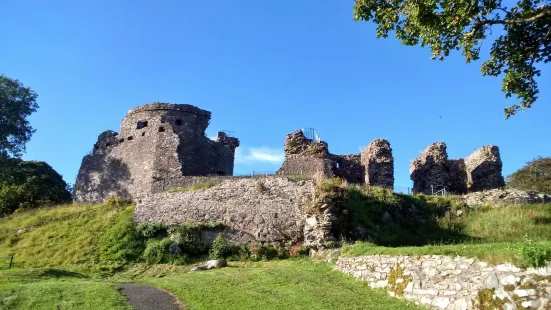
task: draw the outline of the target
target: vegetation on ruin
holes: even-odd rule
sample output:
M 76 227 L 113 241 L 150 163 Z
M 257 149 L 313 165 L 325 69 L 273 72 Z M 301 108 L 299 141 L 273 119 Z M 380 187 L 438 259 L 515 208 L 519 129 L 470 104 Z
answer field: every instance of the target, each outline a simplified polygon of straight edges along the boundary
M 204 177 L 199 177 L 195 179 L 193 184 L 186 187 L 175 187 L 165 191 L 169 193 L 182 192 L 209 189 L 222 183 L 222 180 L 216 179 L 211 179 Z
M 489 57 L 481 66 L 481 73 L 486 76 L 502 77 L 502 90 L 506 97 L 516 96 L 520 102 L 505 109 L 505 117 L 508 118 L 520 111 L 531 107 L 536 100 L 539 92 L 536 78 L 540 76 L 539 64 L 548 63 L 551 59 L 551 4 L 540 0 L 522 0 L 510 5 L 501 0 L 493 1 L 402 0 L 394 1 L 370 0 L 355 0 L 354 19 L 373 22 L 377 25 L 376 32 L 377 38 L 387 38 L 390 32 L 394 32 L 397 39 L 407 46 L 428 46 L 432 51 L 432 59 L 445 60 L 453 50 L 460 50 L 468 63 L 479 60 L 484 41 L 493 41 L 489 53 Z M 494 30 L 498 36 L 491 35 Z
M 537 157 L 515 172 L 508 176 L 506 182 L 508 187 L 523 190 L 532 190 L 540 193 L 551 194 L 551 157 Z

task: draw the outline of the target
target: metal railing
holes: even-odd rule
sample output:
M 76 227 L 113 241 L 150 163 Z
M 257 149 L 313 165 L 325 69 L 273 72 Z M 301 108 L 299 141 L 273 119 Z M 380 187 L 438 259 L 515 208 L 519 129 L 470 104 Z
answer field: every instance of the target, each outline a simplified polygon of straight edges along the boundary
M 312 140 L 318 143 L 322 142 L 321 141 L 321 140 L 315 129 L 311 128 L 302 128 L 301 130 L 306 138 L 310 140 Z
M 12 256 L 8 256 L 0 257 L 0 261 L 3 260 L 5 260 L 7 265 L 0 265 L 0 269 L 11 269 L 11 268 L 13 264 L 13 259 L 14 255 L 10 255 Z

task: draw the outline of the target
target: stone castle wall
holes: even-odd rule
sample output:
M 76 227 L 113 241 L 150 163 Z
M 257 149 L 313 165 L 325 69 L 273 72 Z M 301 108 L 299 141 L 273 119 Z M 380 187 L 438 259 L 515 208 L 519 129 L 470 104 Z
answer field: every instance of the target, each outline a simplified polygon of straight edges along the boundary
M 294 181 L 284 177 L 264 177 L 262 178 L 237 178 L 224 180 L 221 184 L 204 190 L 190 191 L 171 193 L 158 193 L 138 200 L 135 212 L 135 220 L 139 223 L 148 223 L 153 222 L 169 224 L 175 224 L 187 222 L 220 222 L 225 227 L 222 231 L 230 240 L 241 243 L 255 240 L 263 242 L 279 243 L 303 237 L 305 222 L 306 207 L 314 192 L 314 183 L 310 181 Z
M 502 164 L 498 147 L 492 145 L 484 146 L 476 150 L 470 155 L 463 159 L 456 159 L 452 160 L 448 159 L 446 143 L 442 142 L 437 142 L 430 145 L 423 151 L 419 157 L 413 160 L 410 166 L 410 176 L 414 183 L 413 190 L 415 192 L 430 194 L 445 188 L 449 192 L 457 194 L 462 194 L 470 192 L 475 192 L 502 187 L 506 184 L 502 175 Z
M 186 176 L 209 175 L 232 175 L 235 149 L 239 144 L 238 139 L 227 137 L 220 132 L 217 141 L 213 141 L 206 137 L 205 133 L 211 114 L 194 106 L 184 105 L 154 103 L 135 108 L 130 110 L 122 122 L 120 132 L 108 131 L 100 134 L 91 154 L 84 157 L 75 183 L 75 201 L 88 203 L 101 202 L 110 195 L 116 195 L 122 198 L 136 198 L 168 188 L 175 184 L 182 184 Z
M 373 186 L 382 186 L 392 188 L 394 183 L 394 175 L 392 150 L 388 141 L 381 139 L 377 139 L 359 154 L 341 155 L 331 154 L 328 150 L 328 145 L 325 141 L 316 142 L 305 137 L 303 131 L 299 130 L 287 135 L 284 146 L 285 156 L 285 160 L 282 166 L 276 174 L 281 175 L 285 175 L 302 174 L 312 176 L 320 174 L 326 177 L 338 177 L 343 179 L 352 184 L 367 184 Z
M 510 264 L 491 266 L 486 263 L 470 258 L 435 255 L 418 257 L 402 256 L 375 255 L 358 257 L 339 257 L 335 265 L 335 269 L 350 275 L 362 281 L 367 281 L 372 288 L 383 288 L 392 296 L 401 298 L 436 309 L 464 310 L 473 309 L 487 309 L 479 301 L 479 296 L 489 296 L 489 300 L 482 299 L 485 303 L 494 300 L 501 305 L 500 309 L 549 309 L 551 305 L 551 265 L 545 268 L 536 269 L 530 268 L 524 271 Z

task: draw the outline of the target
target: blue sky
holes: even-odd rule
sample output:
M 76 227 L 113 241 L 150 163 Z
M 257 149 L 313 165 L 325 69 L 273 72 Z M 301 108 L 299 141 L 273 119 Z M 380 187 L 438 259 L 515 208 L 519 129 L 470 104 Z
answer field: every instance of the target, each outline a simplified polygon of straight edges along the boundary
M 192 104 L 213 112 L 213 117 L 207 134 L 213 137 L 221 129 L 232 130 L 241 141 L 235 172 L 276 171 L 281 163 L 283 144 L 286 134 L 302 127 L 314 127 L 334 154 L 356 153 L 376 138 L 385 138 L 390 141 L 395 157 L 395 186 L 410 186 L 409 162 L 434 141 L 446 141 L 450 158 L 465 157 L 481 145 L 494 144 L 500 146 L 505 176 L 514 171 L 536 156 L 551 156 L 550 126 L 551 110 L 551 66 L 546 64 L 539 82 L 542 93 L 533 108 L 505 121 L 502 108 L 517 102 L 504 98 L 499 79 L 481 76 L 478 63 L 467 65 L 458 53 L 443 62 L 431 61 L 429 49 L 402 46 L 396 39 L 376 39 L 373 24 L 352 21 L 353 1 L 216 1 L 107 1 L 48 1 L 4 0 L 0 5 L 0 72 L 21 81 L 38 93 L 39 111 L 31 116 L 30 121 L 37 131 L 28 145 L 24 159 L 47 161 L 71 183 L 75 178 L 83 156 L 90 151 L 100 132 L 109 129 L 118 131 L 120 122 L 130 108 L 154 101 Z

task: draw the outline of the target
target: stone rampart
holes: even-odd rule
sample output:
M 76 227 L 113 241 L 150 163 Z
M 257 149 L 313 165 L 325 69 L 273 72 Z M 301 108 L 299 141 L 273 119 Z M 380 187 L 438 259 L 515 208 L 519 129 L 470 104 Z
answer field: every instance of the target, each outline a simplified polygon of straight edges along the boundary
M 271 243 L 279 243 L 296 239 L 302 239 L 305 222 L 306 207 L 314 192 L 314 181 L 294 181 L 284 177 L 265 177 L 263 178 L 243 178 L 228 180 L 221 179 L 222 183 L 207 189 L 201 190 L 170 193 L 159 193 L 137 200 L 135 219 L 138 223 L 153 223 L 176 224 L 188 222 L 220 222 L 225 228 L 222 232 L 231 240 L 242 243 L 254 240 Z
M 402 256 L 375 255 L 358 257 L 339 257 L 334 268 L 363 281 L 367 281 L 372 288 L 383 288 L 391 295 L 436 309 L 464 310 L 473 309 L 497 309 L 489 306 L 490 301 L 499 306 L 499 309 L 551 309 L 551 265 L 545 268 L 522 270 L 510 264 L 491 266 L 486 263 L 471 258 L 442 256 L 438 255 L 416 257 Z

